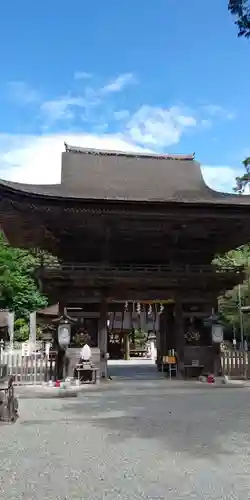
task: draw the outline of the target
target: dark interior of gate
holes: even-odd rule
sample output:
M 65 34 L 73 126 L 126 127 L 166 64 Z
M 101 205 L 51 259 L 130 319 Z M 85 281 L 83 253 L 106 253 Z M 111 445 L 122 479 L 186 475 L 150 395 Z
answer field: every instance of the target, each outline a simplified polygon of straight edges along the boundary
M 175 349 L 180 369 L 196 361 L 207 371 L 213 370 L 214 351 L 211 335 L 211 326 L 204 320 L 216 312 L 218 295 L 242 281 L 242 270 L 234 268 L 216 269 L 212 264 L 214 255 L 236 247 L 250 240 L 250 197 L 218 193 L 208 188 L 203 181 L 199 164 L 192 155 L 185 156 L 137 154 L 80 149 L 66 145 L 66 150 L 62 155 L 62 183 L 57 185 L 40 186 L 0 181 L 0 224 L 11 244 L 18 246 L 45 249 L 58 258 L 58 263 L 40 268 L 38 277 L 42 287 L 52 303 L 59 303 L 59 309 L 67 308 L 84 322 L 84 327 L 90 334 L 93 347 L 100 350 L 101 369 L 105 376 L 105 353 L 113 349 L 114 333 L 119 336 L 120 346 L 114 356 L 123 355 L 128 348 L 126 337 L 127 330 L 140 327 L 143 316 L 149 317 L 157 339 L 157 357 L 159 364 L 171 350 Z M 123 319 L 118 328 L 113 328 L 116 315 Z M 124 321 L 128 314 L 131 320 L 130 327 L 124 326 Z

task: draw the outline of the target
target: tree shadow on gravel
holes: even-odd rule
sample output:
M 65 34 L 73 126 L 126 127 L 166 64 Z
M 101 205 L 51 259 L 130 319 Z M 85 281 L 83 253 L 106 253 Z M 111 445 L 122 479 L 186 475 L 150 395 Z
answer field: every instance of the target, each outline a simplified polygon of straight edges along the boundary
M 148 396 L 139 392 L 133 395 L 129 395 L 128 391 L 107 392 L 101 396 L 96 393 L 96 398 L 85 396 L 81 399 L 62 405 L 62 412 L 80 415 L 84 423 L 103 430 L 104 436 L 107 441 L 118 443 L 122 440 L 134 438 L 146 440 L 151 439 L 158 440 L 163 448 L 176 452 L 186 453 L 199 457 L 204 457 L 208 456 L 214 459 L 220 455 L 230 455 L 240 450 L 242 446 L 249 447 L 248 418 L 250 410 L 250 400 L 245 391 L 237 389 L 233 391 L 224 390 L 198 391 L 194 390 L 177 394 L 158 391 L 156 386 L 155 394 Z
M 28 427 L 33 426 L 39 425 L 40 426 L 45 426 L 53 424 L 59 425 L 63 424 L 65 425 L 69 425 L 73 423 L 77 424 L 77 423 L 81 422 L 81 419 L 76 417 L 77 418 L 71 418 L 63 419 L 57 420 L 59 419 L 31 419 L 29 420 L 27 419 L 19 422 L 19 425 Z

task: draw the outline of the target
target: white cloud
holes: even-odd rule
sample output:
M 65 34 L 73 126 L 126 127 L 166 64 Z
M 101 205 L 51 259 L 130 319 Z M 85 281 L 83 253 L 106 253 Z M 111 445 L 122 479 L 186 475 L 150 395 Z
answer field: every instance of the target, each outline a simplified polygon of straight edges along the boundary
M 149 149 L 145 149 L 128 140 L 121 134 L 114 135 L 108 134 L 93 135 L 89 134 L 84 134 L 74 135 L 65 133 L 65 134 L 46 136 L 14 136 L 0 135 L 0 177 L 13 181 L 42 184 L 56 183 L 60 182 L 61 162 L 61 154 L 64 149 L 64 141 L 69 144 L 76 145 L 83 147 L 111 150 L 143 152 L 151 151 Z M 222 166 L 213 166 L 203 165 L 202 170 L 205 181 L 211 188 L 227 192 L 231 192 L 235 182 L 235 176 L 239 175 L 239 171 L 232 167 Z
M 201 119 L 200 124 L 202 127 L 207 129 L 211 128 L 212 124 L 212 121 L 208 119 Z
M 77 80 L 83 80 L 92 78 L 92 74 L 87 72 L 86 72 L 79 71 L 74 73 L 74 79 Z
M 203 111 L 213 118 L 217 118 L 216 117 L 228 120 L 233 120 L 235 117 L 235 113 L 227 109 L 220 105 L 215 105 L 211 104 L 209 105 L 203 106 Z
M 135 77 L 132 73 L 126 73 L 121 75 L 120 75 L 114 80 L 105 85 L 101 90 L 101 94 L 113 93 L 121 91 L 127 85 L 136 83 L 137 81 Z
M 8 90 L 11 97 L 12 98 L 21 104 L 25 104 L 24 105 L 33 103 L 39 101 L 40 97 L 38 92 L 34 89 L 32 89 L 29 85 L 24 82 L 20 81 L 13 81 L 8 84 Z
M 81 97 L 63 96 L 58 99 L 47 101 L 42 104 L 40 108 L 41 113 L 45 120 L 46 121 L 46 125 L 50 125 L 58 120 L 62 120 L 74 118 L 74 114 L 73 109 L 75 107 L 85 107 L 87 104 L 85 99 Z
M 108 94 L 120 91 L 127 85 L 135 82 L 135 78 L 132 73 L 128 73 L 119 76 L 113 81 L 109 83 L 100 89 L 96 89 L 89 87 L 84 88 L 82 95 L 78 95 L 74 96 L 70 94 L 64 95 L 55 99 L 46 101 L 40 106 L 40 110 L 42 117 L 45 121 L 45 126 L 50 126 L 55 122 L 72 119 L 72 120 L 76 117 L 77 109 L 84 108 L 87 110 L 101 104 L 104 99 Z M 75 79 L 85 78 L 90 78 L 90 75 L 79 72 L 75 74 Z M 124 111 L 122 111 L 123 115 Z
M 56 183 L 60 182 L 61 158 L 61 154 L 64 149 L 64 142 L 82 147 L 106 149 L 107 150 L 134 151 L 144 151 L 144 149 L 129 142 L 121 135 L 104 135 L 106 134 L 95 135 L 85 134 L 73 135 L 65 133 L 61 135 L 24 137 L 23 146 L 21 137 L 17 137 L 17 146 L 14 145 L 14 141 L 12 141 L 10 149 L 0 151 L 0 165 L 4 165 L 4 169 L 0 167 L 0 177 L 10 180 L 20 182 L 36 183 L 41 184 Z
M 95 124 L 95 134 L 85 133 L 74 135 L 70 133 L 41 136 L 12 136 L 0 134 L 0 177 L 20 182 L 39 183 L 49 183 L 60 182 L 61 155 L 64 141 L 84 147 L 130 151 L 145 151 L 150 149 L 157 152 L 165 151 L 168 146 L 178 144 L 183 133 L 198 126 L 205 127 L 210 127 L 215 118 L 233 119 L 232 113 L 217 105 L 204 106 L 195 111 L 191 111 L 179 106 L 173 106 L 169 108 L 154 107 L 146 105 L 141 106 L 133 115 L 126 109 L 117 110 L 113 113 L 112 120 L 120 123 L 121 134 L 109 134 L 105 133 L 108 128 L 107 114 L 103 115 L 98 108 L 98 119 L 95 115 L 96 107 L 103 104 L 109 95 L 121 91 L 125 86 L 136 83 L 136 77 L 131 73 L 124 73 L 101 88 L 84 87 L 82 93 L 75 94 L 70 93 L 42 102 L 39 94 L 23 82 L 11 82 L 8 87 L 11 96 L 22 104 L 35 103 L 44 124 L 48 128 L 56 122 L 71 121 L 73 125 L 85 122 Z M 230 192 L 235 183 L 235 177 L 241 172 L 232 167 L 224 166 L 203 166 L 203 172 L 207 184 L 214 189 Z M 79 71 L 74 74 L 75 80 L 88 80 L 92 75 Z
M 115 111 L 113 114 L 114 118 L 118 121 L 121 121 L 129 118 L 130 114 L 131 113 L 127 110 L 121 110 L 119 111 Z
M 208 186 L 219 191 L 226 192 L 232 192 L 236 184 L 235 179 L 238 176 L 243 174 L 243 168 L 239 168 L 227 166 L 209 166 L 203 165 L 202 169 L 204 177 Z
M 187 114 L 178 107 L 173 107 L 166 109 L 158 108 L 144 105 L 133 115 L 127 126 L 128 136 L 136 143 L 153 147 L 164 147 L 178 143 L 182 134 L 186 128 L 194 127 L 197 123 L 195 118 L 192 116 Z
M 89 86 L 84 87 L 81 93 L 74 94 L 70 92 L 58 97 L 44 101 L 37 91 L 31 88 L 27 83 L 19 81 L 8 83 L 8 90 L 10 97 L 22 105 L 27 105 L 32 103 L 36 104 L 41 118 L 44 122 L 43 124 L 45 128 L 52 126 L 55 122 L 68 120 L 72 120 L 79 116 L 76 110 L 84 107 L 85 111 L 102 104 L 106 97 L 110 94 L 122 91 L 125 86 L 136 82 L 135 76 L 131 73 L 126 73 L 118 76 L 115 80 L 111 81 L 102 87 L 97 89 Z M 93 76 L 89 73 L 79 71 L 74 74 L 74 80 L 84 80 L 89 79 Z

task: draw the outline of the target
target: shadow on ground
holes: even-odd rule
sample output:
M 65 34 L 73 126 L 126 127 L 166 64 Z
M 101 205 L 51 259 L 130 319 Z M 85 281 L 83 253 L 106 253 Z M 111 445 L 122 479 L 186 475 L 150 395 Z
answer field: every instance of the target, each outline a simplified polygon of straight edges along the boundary
M 112 367 L 114 379 L 109 386 L 109 390 L 102 392 L 101 388 L 97 391 L 81 395 L 76 401 L 63 404 L 62 411 L 71 419 L 73 414 L 96 428 L 103 428 L 107 440 L 113 443 L 123 440 L 137 438 L 159 440 L 163 448 L 170 449 L 176 453 L 187 453 L 198 457 L 211 456 L 215 459 L 222 455 L 235 453 L 249 442 L 248 423 L 248 417 L 250 410 L 249 391 L 237 388 L 230 390 L 224 388 L 207 390 L 203 385 L 170 382 L 165 380 L 162 375 L 157 373 L 155 367 L 140 364 L 136 365 Z
M 113 378 L 118 379 L 122 379 L 126 378 L 131 382 L 135 382 L 141 378 L 149 380 L 154 380 L 158 378 L 163 376 L 157 372 L 155 363 L 153 361 L 144 359 L 140 360 L 132 359 L 133 360 L 125 361 L 121 360 L 115 361 L 111 360 L 108 365 L 108 374 Z

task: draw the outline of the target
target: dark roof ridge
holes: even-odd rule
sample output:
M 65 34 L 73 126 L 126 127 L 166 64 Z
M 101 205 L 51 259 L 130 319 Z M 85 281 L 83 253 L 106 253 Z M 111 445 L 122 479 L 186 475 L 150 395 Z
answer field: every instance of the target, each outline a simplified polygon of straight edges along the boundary
M 183 161 L 191 160 L 191 161 L 195 159 L 195 153 L 187 155 L 167 154 L 161 154 L 145 152 L 131 152 L 111 150 L 106 150 L 91 148 L 87 148 L 75 146 L 68 145 L 67 143 L 64 143 L 65 148 L 65 152 L 72 153 L 84 154 L 104 156 L 118 156 L 138 158 L 146 158 L 160 160 L 185 160 Z

